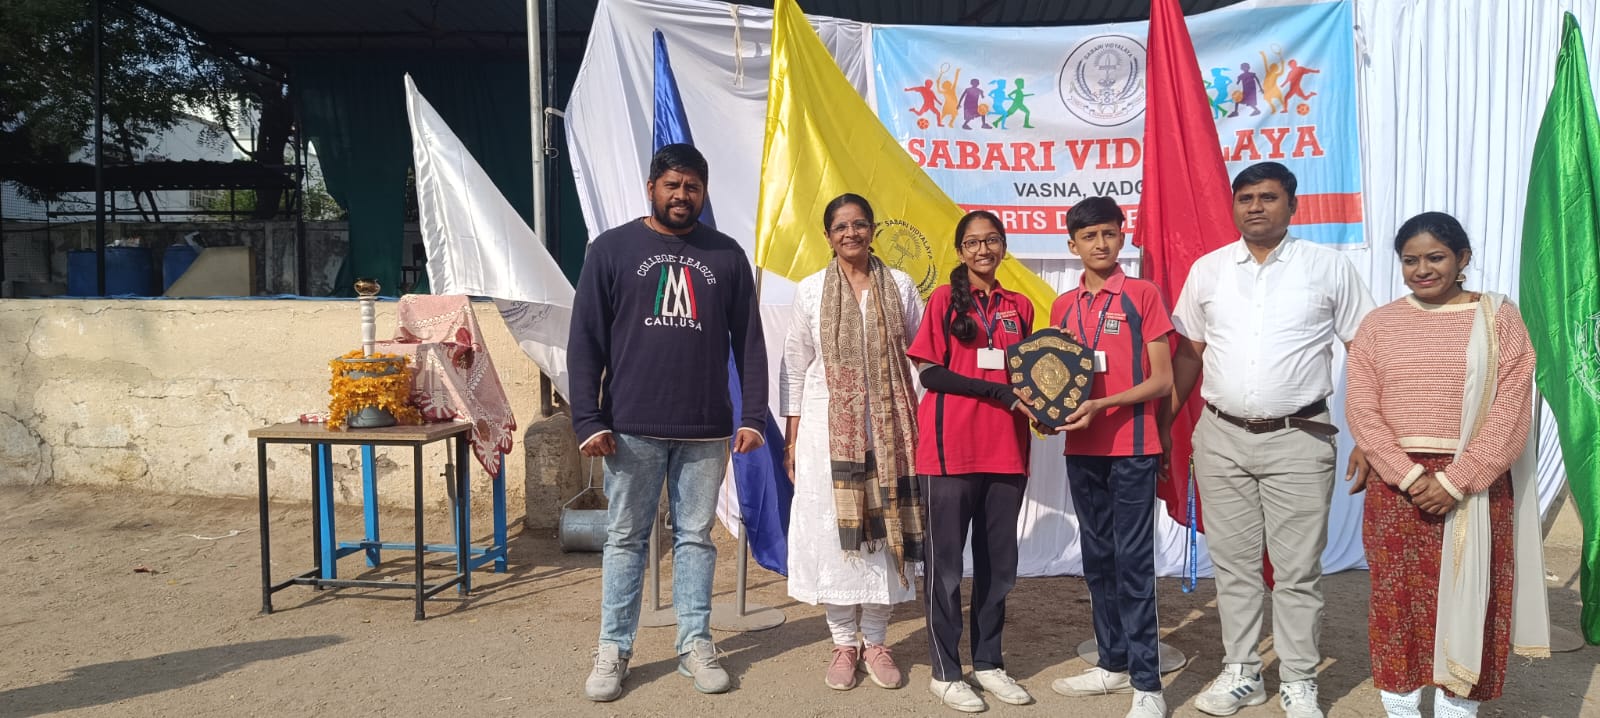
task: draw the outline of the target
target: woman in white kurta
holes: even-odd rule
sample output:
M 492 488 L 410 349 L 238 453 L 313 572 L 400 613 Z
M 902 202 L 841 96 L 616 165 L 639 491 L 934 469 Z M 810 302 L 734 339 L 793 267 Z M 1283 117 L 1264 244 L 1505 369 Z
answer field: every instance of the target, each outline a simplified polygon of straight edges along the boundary
M 858 475 L 872 495 L 876 473 L 889 477 L 877 484 L 879 499 L 893 492 L 892 464 L 913 478 L 915 384 L 903 349 L 921 321 L 922 304 L 915 285 L 905 273 L 888 268 L 869 253 L 875 227 L 870 206 L 862 197 L 846 194 L 830 203 L 823 222 L 837 261 L 798 284 L 780 372 L 780 413 L 787 418 L 787 464 L 795 488 L 788 537 L 788 594 L 799 601 L 824 606 L 834 644 L 825 683 L 839 691 L 855 687 L 858 662 L 877 685 L 898 688 L 903 678 L 885 643 L 891 604 L 915 599 L 913 562 L 920 561 L 921 512 L 914 495 L 893 497 L 905 510 L 873 507 L 873 501 L 840 489 L 851 477 L 839 475 L 841 451 L 849 452 L 848 428 L 859 429 L 867 459 Z M 825 300 L 830 291 L 851 299 L 866 331 L 843 332 L 827 314 L 842 304 Z M 909 444 L 897 444 L 873 422 L 874 415 L 898 434 L 909 434 Z M 841 544 L 857 524 L 865 525 L 862 543 L 845 548 Z M 894 540 L 871 536 L 872 526 L 883 524 L 886 513 Z M 830 390 L 830 381 L 859 387 L 848 391 Z M 852 515 L 857 505 L 878 522 Z M 830 342 L 836 368 L 827 367 Z M 859 365 L 853 370 L 839 371 L 838 364 Z M 902 417 L 893 410 L 901 405 L 910 413 Z M 889 397 L 874 406 L 872 396 Z M 837 346 L 845 335 L 852 346 Z M 857 644 L 858 629 L 866 646 Z

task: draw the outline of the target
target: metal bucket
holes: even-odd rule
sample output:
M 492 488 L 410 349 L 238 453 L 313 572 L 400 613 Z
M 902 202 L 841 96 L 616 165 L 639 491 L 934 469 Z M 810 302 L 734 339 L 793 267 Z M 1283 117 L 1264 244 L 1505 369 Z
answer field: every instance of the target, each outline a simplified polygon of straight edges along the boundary
M 348 427 L 354 429 L 379 428 L 397 425 L 397 419 L 390 411 L 373 406 L 369 406 L 356 411 L 348 412 L 346 422 Z M 351 363 L 371 364 L 374 368 L 370 371 L 349 371 L 350 378 L 358 379 L 387 376 L 398 373 L 403 365 L 390 358 L 363 358 L 346 360 Z
M 589 484 L 565 503 L 560 512 L 558 531 L 558 541 L 563 552 L 600 552 L 603 548 L 607 537 L 608 509 L 586 509 L 574 508 L 574 504 L 591 492 L 598 496 L 603 496 L 601 488 L 594 483 L 594 461 L 590 459 Z

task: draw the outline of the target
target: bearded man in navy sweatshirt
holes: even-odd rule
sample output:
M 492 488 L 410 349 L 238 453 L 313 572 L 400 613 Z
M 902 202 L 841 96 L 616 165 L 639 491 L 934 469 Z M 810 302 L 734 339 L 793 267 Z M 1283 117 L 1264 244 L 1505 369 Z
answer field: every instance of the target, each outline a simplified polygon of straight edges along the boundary
M 593 701 L 610 701 L 620 697 L 637 630 L 647 547 L 664 481 L 667 487 L 673 520 L 673 602 L 677 616 L 679 669 L 703 693 L 725 693 L 731 684 L 709 635 L 710 600 L 716 552 L 710 537 L 720 486 L 727 466 L 730 434 L 734 451 L 746 453 L 761 446 L 767 403 L 767 361 L 754 279 L 748 258 L 735 240 L 698 221 L 705 203 L 708 169 L 705 158 L 690 144 L 664 145 L 652 158 L 647 185 L 652 214 L 602 233 L 588 248 L 574 302 L 568 352 L 573 425 L 583 456 L 603 458 L 609 532 L 604 546 L 600 636 L 584 692 Z M 729 394 L 728 357 L 731 350 L 741 382 L 742 414 L 735 423 Z

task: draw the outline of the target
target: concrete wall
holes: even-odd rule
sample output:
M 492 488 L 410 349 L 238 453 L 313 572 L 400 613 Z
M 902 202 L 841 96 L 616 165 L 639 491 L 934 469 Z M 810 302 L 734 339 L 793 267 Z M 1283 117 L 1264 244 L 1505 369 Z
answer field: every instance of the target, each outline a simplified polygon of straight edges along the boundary
M 359 308 L 355 301 L 263 300 L 7 300 L 0 306 L 0 484 L 116 485 L 171 493 L 243 496 L 256 495 L 256 449 L 247 431 L 328 407 L 329 360 L 359 346 Z M 516 446 L 507 458 L 507 484 L 512 521 L 522 512 L 526 468 L 523 433 L 538 420 L 538 369 L 516 344 L 491 303 L 474 303 L 478 320 L 519 424 Z M 309 500 L 309 451 L 278 444 L 269 448 L 270 494 L 274 500 Z M 411 505 L 410 449 L 380 449 L 380 504 Z M 358 448 L 335 447 L 336 481 L 341 502 L 361 503 Z M 441 472 L 447 454 L 441 442 L 425 454 L 428 502 L 444 501 Z M 397 304 L 388 302 L 377 305 L 378 336 L 392 336 Z M 488 507 L 489 478 L 474 462 L 473 487 L 479 512 Z M 536 512 L 557 510 L 542 498 Z M 535 524 L 553 525 L 547 516 Z

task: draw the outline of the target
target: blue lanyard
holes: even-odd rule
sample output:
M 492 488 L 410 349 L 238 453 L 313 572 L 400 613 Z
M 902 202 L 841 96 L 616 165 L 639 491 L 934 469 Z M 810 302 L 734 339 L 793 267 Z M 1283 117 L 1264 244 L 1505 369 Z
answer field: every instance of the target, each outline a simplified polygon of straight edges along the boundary
M 1102 309 L 1096 324 L 1096 330 L 1091 344 L 1087 347 L 1091 352 L 1097 350 L 1104 324 L 1112 302 L 1112 296 L 1108 291 L 1105 305 Z M 1079 308 L 1078 302 L 1074 302 L 1072 307 L 1074 316 L 1076 315 L 1079 331 L 1077 339 L 1081 342 L 1086 338 L 1087 333 L 1083 321 L 1084 312 Z M 1092 313 L 1095 300 L 1092 296 L 1088 310 Z M 1067 316 L 1063 316 L 1061 328 L 1066 328 Z
M 999 311 L 993 312 L 991 318 L 989 310 L 991 304 L 999 305 L 999 297 L 991 293 L 985 299 L 978 312 L 979 320 L 985 330 L 987 341 L 988 348 L 995 348 L 994 338 L 996 330 L 1000 324 Z

